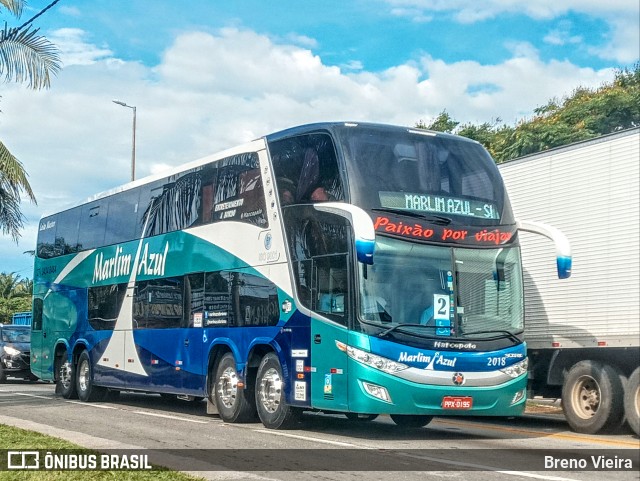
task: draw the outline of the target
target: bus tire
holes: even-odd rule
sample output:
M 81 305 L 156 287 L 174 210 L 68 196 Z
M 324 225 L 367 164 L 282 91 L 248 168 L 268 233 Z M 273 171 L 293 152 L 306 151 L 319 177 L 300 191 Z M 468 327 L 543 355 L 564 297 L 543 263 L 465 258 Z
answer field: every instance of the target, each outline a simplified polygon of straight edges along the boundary
M 299 422 L 301 414 L 301 409 L 290 406 L 286 403 L 284 390 L 285 382 L 279 360 L 275 353 L 271 352 L 262 357 L 257 373 L 255 391 L 256 406 L 259 417 L 264 426 L 270 429 L 288 429 L 293 427 Z
M 68 362 L 68 355 L 65 349 L 58 357 L 57 355 L 55 360 L 56 372 L 56 384 L 55 393 L 60 395 L 66 399 L 73 399 L 77 398 L 76 384 L 75 379 L 75 367 L 73 360 Z
M 247 390 L 243 388 L 237 372 L 235 360 L 232 353 L 226 353 L 220 360 L 216 369 L 215 381 L 212 387 L 212 397 L 214 400 L 219 414 L 222 420 L 229 423 L 240 422 L 248 422 L 255 419 L 255 408 L 252 397 L 247 395 Z
M 637 367 L 628 379 L 625 391 L 624 400 L 624 406 L 626 418 L 629 425 L 636 435 L 640 435 L 640 367 Z
M 562 404 L 567 422 L 574 431 L 583 434 L 592 434 L 613 431 L 621 426 L 624 421 L 624 409 L 623 400 L 624 392 L 623 377 L 619 370 L 609 365 L 595 361 L 585 360 L 577 363 L 570 369 L 564 380 L 562 391 Z
M 93 367 L 88 353 L 85 349 L 81 354 L 78 361 L 76 369 L 76 389 L 78 397 L 81 401 L 88 402 L 100 401 L 104 400 L 107 394 L 107 389 L 102 387 L 95 386 L 93 380 Z
M 420 428 L 425 426 L 429 424 L 433 418 L 433 416 L 427 415 L 405 415 L 391 414 L 390 416 L 396 425 L 407 428 Z

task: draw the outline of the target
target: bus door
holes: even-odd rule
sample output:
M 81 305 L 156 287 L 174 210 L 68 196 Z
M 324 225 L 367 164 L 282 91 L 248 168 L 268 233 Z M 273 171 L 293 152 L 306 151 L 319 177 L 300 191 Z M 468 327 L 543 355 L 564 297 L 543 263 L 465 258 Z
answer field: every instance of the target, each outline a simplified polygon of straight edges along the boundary
M 348 223 L 343 217 L 319 211 L 311 206 L 291 206 L 285 214 L 285 223 L 292 260 L 294 275 L 300 304 L 311 312 L 311 399 L 313 407 L 337 410 L 344 410 L 348 409 L 347 354 L 339 348 L 347 343 L 348 295 L 350 255 L 349 250 Z
M 336 410 L 348 410 L 348 387 L 347 354 L 338 348 L 339 342 L 346 346 L 347 338 L 347 331 L 345 327 L 329 322 L 312 319 L 312 324 L 311 334 L 312 338 L 311 355 L 311 362 L 313 367 L 311 375 L 311 399 L 313 408 Z

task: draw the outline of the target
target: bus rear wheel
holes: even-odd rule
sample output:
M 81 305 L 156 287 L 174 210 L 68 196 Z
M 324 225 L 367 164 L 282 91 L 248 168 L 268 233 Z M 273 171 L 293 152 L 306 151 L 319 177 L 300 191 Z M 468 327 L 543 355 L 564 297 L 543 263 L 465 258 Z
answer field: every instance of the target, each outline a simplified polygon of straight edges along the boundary
M 88 351 L 84 350 L 81 354 L 79 358 L 76 370 L 76 389 L 78 397 L 81 401 L 88 402 L 103 401 L 107 394 L 107 389 L 102 387 L 95 386 L 93 380 L 93 369 Z
M 55 390 L 56 394 L 60 394 L 64 399 L 73 399 L 77 398 L 76 384 L 75 379 L 75 367 L 73 362 L 68 360 L 68 352 L 65 350 L 60 353 L 61 354 L 56 356 L 55 362 L 56 370 L 56 388 Z
M 266 428 L 273 429 L 286 429 L 294 427 L 300 419 L 301 409 L 290 406 L 286 403 L 284 391 L 285 381 L 278 357 L 273 353 L 268 353 L 262 359 L 259 367 L 257 373 L 255 394 L 256 398 L 256 405 L 259 417 Z
M 238 422 L 249 422 L 255 419 L 255 408 L 252 397 L 243 387 L 237 372 L 235 360 L 232 353 L 226 353 L 220 360 L 217 366 L 215 380 L 212 386 L 212 397 L 214 400 L 219 414 L 222 420 L 229 423 Z
M 562 401 L 565 417 L 571 428 L 578 433 L 587 434 L 595 434 L 601 432 L 610 432 L 620 427 L 624 421 L 624 413 L 623 398 L 624 394 L 623 377 L 619 370 L 609 365 L 595 361 L 585 360 L 577 363 L 570 369 L 563 383 L 562 396 Z
M 401 427 L 412 428 L 420 428 L 425 426 L 429 424 L 433 418 L 433 416 L 427 415 L 401 415 L 394 414 L 389 415 L 396 425 Z

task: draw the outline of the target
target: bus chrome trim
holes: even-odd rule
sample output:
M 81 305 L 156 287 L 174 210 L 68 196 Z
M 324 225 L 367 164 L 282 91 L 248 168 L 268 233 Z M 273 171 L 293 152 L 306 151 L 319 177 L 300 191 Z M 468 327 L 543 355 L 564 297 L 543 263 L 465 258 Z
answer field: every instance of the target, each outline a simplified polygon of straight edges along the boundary
M 411 367 L 407 369 L 393 373 L 393 376 L 415 383 L 428 385 L 449 386 L 456 386 L 454 379 L 456 375 L 461 373 L 454 371 L 440 371 L 420 369 Z M 513 380 L 513 377 L 499 371 L 461 372 L 464 377 L 464 387 L 481 387 L 496 386 L 507 382 Z

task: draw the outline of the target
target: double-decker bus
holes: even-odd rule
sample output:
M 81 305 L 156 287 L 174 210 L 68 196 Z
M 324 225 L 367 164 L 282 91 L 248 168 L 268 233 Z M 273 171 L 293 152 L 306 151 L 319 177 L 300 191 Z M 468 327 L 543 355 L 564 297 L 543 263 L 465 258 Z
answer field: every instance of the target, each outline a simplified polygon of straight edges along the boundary
M 54 381 L 62 397 L 93 401 L 124 389 L 207 400 L 226 423 L 260 419 L 267 428 L 291 427 L 304 409 L 341 412 L 354 419 L 370 419 L 388 413 L 396 424 L 409 427 L 425 426 L 435 414 L 515 416 L 524 410 L 527 382 L 527 357 L 523 334 L 523 278 L 517 235 L 519 227 L 539 232 L 557 241 L 559 275 L 568 276 L 571 256 L 561 234 L 542 225 L 517 223 L 495 163 L 479 143 L 455 136 L 409 128 L 357 123 L 322 123 L 293 128 L 98 195 L 77 206 L 43 218 L 40 222 L 34 278 L 31 367 L 37 377 Z

